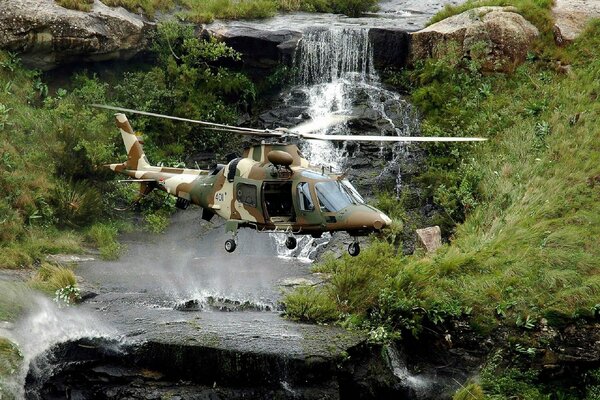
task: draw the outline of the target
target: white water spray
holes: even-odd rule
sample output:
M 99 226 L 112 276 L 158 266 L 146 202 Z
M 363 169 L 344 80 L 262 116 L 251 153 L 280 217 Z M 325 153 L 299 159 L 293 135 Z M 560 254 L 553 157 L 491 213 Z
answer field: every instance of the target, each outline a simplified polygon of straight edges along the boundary
M 297 73 L 296 86 L 290 90 L 303 93 L 307 103 L 306 112 L 311 119 L 317 121 L 330 119 L 336 115 L 349 115 L 358 119 L 370 119 L 376 127 L 369 134 L 385 135 L 412 136 L 418 129 L 418 122 L 412 107 L 399 94 L 384 88 L 374 67 L 373 52 L 369 39 L 369 29 L 353 27 L 335 27 L 328 29 L 306 31 L 298 45 L 295 56 L 294 63 Z M 302 149 L 307 159 L 314 165 L 341 172 L 347 159 L 347 153 L 345 143 L 341 146 L 325 141 L 316 141 L 308 140 Z M 300 250 L 289 250 L 284 246 L 286 234 L 272 234 L 273 241 L 277 244 L 279 257 L 308 257 L 309 262 L 317 252 L 313 250 L 316 240 L 309 238 L 299 238 L 298 243 Z M 396 143 L 392 148 L 392 161 L 380 172 L 380 177 L 398 169 L 399 160 L 406 154 L 405 146 Z M 345 123 L 315 132 L 321 134 L 351 134 L 349 124 Z M 379 155 L 382 159 L 387 145 L 380 143 Z M 396 183 L 397 191 L 400 191 L 401 175 L 397 174 Z M 317 242 L 317 246 L 324 246 L 328 241 Z
M 28 311 L 24 317 L 16 323 L 13 329 L 7 330 L 0 330 L 0 336 L 6 337 L 18 346 L 23 357 L 21 370 L 14 377 L 13 381 L 7 382 L 8 390 L 15 395 L 15 398 L 24 398 L 24 388 L 25 380 L 30 368 L 35 370 L 36 374 L 48 374 L 53 372 L 46 369 L 42 371 L 36 360 L 54 345 L 63 342 L 85 338 L 114 338 L 118 337 L 116 330 L 106 325 L 90 314 L 75 307 L 59 308 L 57 304 L 42 296 L 32 291 L 26 290 L 13 293 L 18 297 L 17 301 L 22 304 L 27 304 Z

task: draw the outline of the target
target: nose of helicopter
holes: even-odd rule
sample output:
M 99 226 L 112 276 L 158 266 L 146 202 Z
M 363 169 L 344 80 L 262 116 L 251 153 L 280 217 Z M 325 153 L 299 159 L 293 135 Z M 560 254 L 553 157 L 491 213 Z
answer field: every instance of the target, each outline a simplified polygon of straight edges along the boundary
M 374 218 L 372 225 L 375 229 L 380 230 L 391 225 L 392 221 L 388 216 L 381 212 L 376 212 Z
M 376 209 L 366 206 L 361 206 L 360 209 L 353 210 L 348 217 L 346 223 L 349 229 L 360 229 L 358 230 L 368 229 L 381 230 L 391 225 L 392 221 L 387 215 Z

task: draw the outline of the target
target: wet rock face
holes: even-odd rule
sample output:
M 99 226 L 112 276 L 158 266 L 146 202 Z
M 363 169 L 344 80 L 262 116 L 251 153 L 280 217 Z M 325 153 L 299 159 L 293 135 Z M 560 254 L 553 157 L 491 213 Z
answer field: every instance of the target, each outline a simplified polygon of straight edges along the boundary
M 0 48 L 20 53 L 23 63 L 30 67 L 48 70 L 55 68 L 59 65 L 76 61 L 86 61 L 91 62 L 131 58 L 147 47 L 149 33 L 154 29 L 154 25 L 121 8 L 109 8 L 99 1 L 95 2 L 92 11 L 86 12 L 71 10 L 59 6 L 52 0 L 0 1 Z
M 202 35 L 208 35 L 226 43 L 229 46 L 241 53 L 247 66 L 258 68 L 272 68 L 278 65 L 282 61 L 286 63 L 291 63 L 298 42 L 302 36 L 302 32 L 284 29 L 278 30 L 262 30 L 254 27 L 244 26 L 227 25 L 222 23 L 214 23 L 202 30 Z
M 445 19 L 411 35 L 411 43 L 410 58 L 411 62 L 431 57 L 439 57 L 445 54 L 452 44 L 458 46 L 459 53 L 468 58 L 476 57 L 483 60 L 482 70 L 487 71 L 496 71 L 509 72 L 513 70 L 525 60 L 530 45 L 539 35 L 538 29 L 514 11 L 512 7 L 479 7 Z

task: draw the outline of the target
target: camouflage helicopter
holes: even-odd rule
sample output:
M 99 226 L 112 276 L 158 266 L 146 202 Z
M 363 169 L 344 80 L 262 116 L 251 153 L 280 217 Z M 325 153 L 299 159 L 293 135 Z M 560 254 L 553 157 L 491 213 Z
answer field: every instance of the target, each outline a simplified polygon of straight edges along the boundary
M 311 166 L 291 139 L 384 142 L 482 141 L 487 139 L 459 137 L 416 137 L 316 134 L 312 132 L 348 119 L 341 116 L 323 124 L 315 121 L 302 124 L 294 128 L 258 129 L 232 126 L 110 106 L 94 104 L 93 106 L 120 112 L 114 115 L 127 152 L 126 162 L 107 165 L 111 170 L 131 177 L 126 182 L 140 182 L 140 198 L 156 188 L 176 197 L 176 207 L 186 209 L 191 203 L 202 207 L 202 218 L 209 222 L 215 214 L 226 220 L 226 231 L 232 234 L 232 238 L 226 240 L 224 246 L 227 252 L 234 252 L 237 246 L 237 230 L 246 227 L 267 232 L 283 232 L 287 234 L 285 244 L 288 249 L 294 249 L 297 244 L 296 235 L 311 235 L 316 238 L 327 232 L 345 231 L 355 239 L 348 247 L 350 256 L 357 256 L 360 251 L 358 237 L 381 231 L 391 224 L 391 219 L 381 211 L 367 204 L 359 193 L 343 174 L 338 174 L 323 167 Z M 232 160 L 226 165 L 218 164 L 210 170 L 152 166 L 144 153 L 142 143 L 128 122 L 125 112 L 200 124 L 212 130 L 277 139 L 277 143 L 262 143 L 245 149 L 243 156 Z

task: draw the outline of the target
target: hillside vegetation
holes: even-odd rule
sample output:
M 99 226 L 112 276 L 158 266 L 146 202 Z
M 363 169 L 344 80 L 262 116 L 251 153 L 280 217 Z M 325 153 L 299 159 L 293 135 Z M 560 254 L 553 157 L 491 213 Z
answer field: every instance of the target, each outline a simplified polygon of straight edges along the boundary
M 356 17 L 375 8 L 379 0 L 101 0 L 105 4 L 112 7 L 121 6 L 133 12 L 142 12 L 152 18 L 158 12 L 172 12 L 176 9 L 184 9 L 175 12 L 180 19 L 198 23 L 206 23 L 216 19 L 256 19 L 274 16 L 279 11 L 298 11 L 317 12 L 338 13 Z M 94 1 L 86 0 L 55 0 L 58 4 L 64 7 L 84 11 L 90 11 Z
M 447 233 L 452 233 L 450 243 L 432 254 L 402 255 L 393 239 L 375 241 L 356 258 L 329 259 L 314 268 L 331 275 L 324 287 L 299 288 L 285 299 L 288 317 L 300 320 L 322 322 L 341 321 L 349 326 L 368 330 L 373 341 L 384 341 L 408 335 L 418 337 L 424 328 L 444 327 L 450 320 L 464 320 L 484 338 L 501 326 L 515 331 L 514 341 L 503 345 L 532 354 L 544 344 L 536 342 L 533 332 L 544 326 L 560 327 L 569 321 L 598 318 L 600 313 L 600 149 L 600 127 L 596 121 L 600 111 L 600 21 L 595 21 L 578 41 L 566 50 L 554 49 L 545 31 L 528 60 L 511 75 L 479 73 L 479 59 L 464 60 L 449 48 L 445 58 L 427 60 L 392 81 L 411 90 L 412 101 L 423 111 L 422 132 L 430 136 L 456 135 L 488 137 L 490 141 L 470 147 L 438 144 L 429 147 L 429 171 L 418 178 L 436 205 L 442 208 L 447 217 L 440 222 Z M 534 387 L 526 396 L 523 387 L 496 387 L 487 380 L 486 392 L 504 398 L 549 398 Z M 380 204 L 390 215 L 403 216 L 402 199 L 396 201 L 384 196 Z M 563 63 L 572 64 L 565 72 L 549 54 L 560 54 Z M 578 396 L 586 397 L 586 388 L 579 388 Z M 587 395 L 591 400 L 596 391 L 594 386 Z
M 0 179 L 0 189 L 4 195 L 0 198 L 0 268 L 19 268 L 38 263 L 44 254 L 64 252 L 74 253 L 81 252 L 84 241 L 104 247 L 108 258 L 115 256 L 119 249 L 114 240 L 120 221 L 113 218 L 115 205 L 126 205 L 136 191 L 109 182 L 114 174 L 102 165 L 122 159 L 124 150 L 110 113 L 91 108 L 89 104 L 114 102 L 126 107 L 152 109 L 165 113 L 219 122 L 235 122 L 239 109 L 246 108 L 255 98 L 255 89 L 251 81 L 240 73 L 216 66 L 216 61 L 239 58 L 234 51 L 216 42 L 204 42 L 194 38 L 192 29 L 173 24 L 161 26 L 154 44 L 156 66 L 146 71 L 128 72 L 108 91 L 108 84 L 93 76 L 75 75 L 71 88 L 50 93 L 40 74 L 22 67 L 14 54 L 0 53 Z M 139 117 L 134 123 L 135 128 L 146 133 L 146 152 L 154 163 L 178 164 L 188 155 L 211 148 L 222 148 L 228 152 L 227 143 L 231 143 L 227 135 L 208 133 L 196 127 Z

